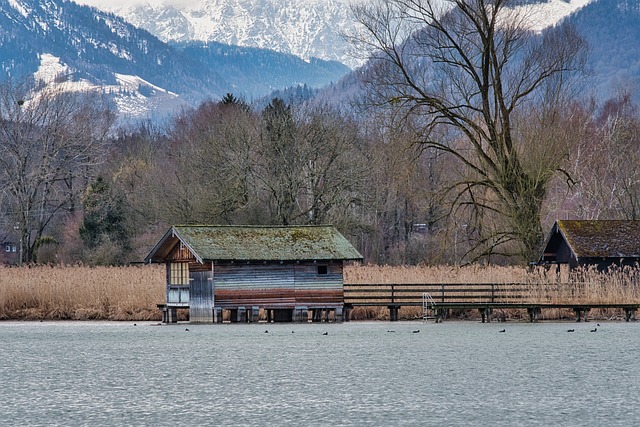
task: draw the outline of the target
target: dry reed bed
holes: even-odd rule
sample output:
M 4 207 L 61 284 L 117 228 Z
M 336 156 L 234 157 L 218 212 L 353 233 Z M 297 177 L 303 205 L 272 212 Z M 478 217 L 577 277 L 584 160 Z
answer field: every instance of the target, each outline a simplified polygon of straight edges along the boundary
M 19 267 L 0 267 L 0 319 L 63 320 L 161 320 L 161 315 L 155 304 L 165 301 L 165 266 L 147 265 L 132 267 L 43 266 Z M 511 301 L 516 302 L 571 304 L 631 304 L 640 303 L 640 269 L 624 269 L 602 274 L 592 270 L 580 270 L 558 276 L 543 269 L 529 269 L 516 267 L 480 266 L 455 267 L 451 266 L 372 266 L 350 265 L 345 267 L 345 284 L 368 284 L 439 283 L 443 284 L 488 283 L 503 284 L 516 283 L 523 284 L 520 297 Z M 353 319 L 384 319 L 388 317 L 388 309 L 377 307 L 365 307 L 353 311 Z M 421 314 L 420 307 L 402 307 L 400 314 L 401 318 L 418 318 Z
M 59 320 L 161 320 L 161 315 L 155 305 L 165 300 L 165 271 L 163 266 L 155 266 L 125 267 L 47 266 L 0 268 L 0 319 Z

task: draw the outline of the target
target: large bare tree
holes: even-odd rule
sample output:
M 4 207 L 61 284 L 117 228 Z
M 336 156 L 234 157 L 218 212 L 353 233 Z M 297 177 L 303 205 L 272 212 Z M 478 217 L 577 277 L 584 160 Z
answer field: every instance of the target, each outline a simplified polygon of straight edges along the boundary
M 363 72 L 370 105 L 390 107 L 394 112 L 421 121 L 420 133 L 416 137 L 416 142 L 442 151 L 455 158 L 460 166 L 458 179 L 451 188 L 455 193 L 455 206 L 468 208 L 470 220 L 475 220 L 474 228 L 479 256 L 499 253 L 511 244 L 523 259 L 532 259 L 542 239 L 540 212 L 550 178 L 562 167 L 563 156 L 539 156 L 546 150 L 539 144 L 555 144 L 552 137 L 537 141 L 522 137 L 520 123 L 535 129 L 528 120 L 541 120 L 537 126 L 544 127 L 544 120 L 559 120 L 572 76 L 583 68 L 586 45 L 571 26 L 561 25 L 540 35 L 529 30 L 526 8 L 510 8 L 509 0 L 376 0 L 352 7 L 361 29 L 349 37 L 362 52 L 369 52 L 371 60 Z M 529 157 L 532 152 L 542 163 Z
M 100 163 L 108 153 L 105 144 L 108 131 L 113 121 L 113 114 L 98 94 L 83 93 L 66 91 L 64 86 L 52 86 L 41 88 L 27 82 L 15 83 L 8 81 L 0 85 L 0 185 L 5 226 L 12 226 L 18 229 L 22 245 L 22 261 L 34 261 L 35 251 L 43 241 L 47 228 L 58 215 L 70 213 L 77 209 L 78 197 L 95 171 L 94 167 Z

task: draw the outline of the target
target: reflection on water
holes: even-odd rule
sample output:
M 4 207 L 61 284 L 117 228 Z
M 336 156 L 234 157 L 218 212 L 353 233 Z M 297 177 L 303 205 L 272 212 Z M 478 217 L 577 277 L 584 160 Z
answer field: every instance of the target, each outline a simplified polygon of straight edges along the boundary
M 333 425 L 638 425 L 640 421 L 640 323 L 602 323 L 595 334 L 590 331 L 596 323 L 483 324 L 468 322 L 423 323 L 415 322 L 376 322 L 335 324 L 171 325 L 120 323 L 38 323 L 13 322 L 0 324 L 0 425 Z

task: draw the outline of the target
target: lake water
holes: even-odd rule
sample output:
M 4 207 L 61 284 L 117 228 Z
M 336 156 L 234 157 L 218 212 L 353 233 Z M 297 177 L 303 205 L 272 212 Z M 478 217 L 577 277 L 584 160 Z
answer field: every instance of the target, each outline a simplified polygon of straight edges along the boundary
M 148 323 L 0 322 L 0 425 L 39 425 L 118 425 L 318 425 L 409 425 L 588 426 L 640 425 L 640 323 L 537 323 L 491 323 L 452 321 L 441 324 L 414 322 L 355 322 L 340 324 L 156 325 Z

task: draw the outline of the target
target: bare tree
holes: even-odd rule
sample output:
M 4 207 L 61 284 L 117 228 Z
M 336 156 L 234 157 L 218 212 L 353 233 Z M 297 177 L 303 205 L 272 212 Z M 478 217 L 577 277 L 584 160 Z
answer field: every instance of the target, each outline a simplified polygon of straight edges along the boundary
M 264 205 L 268 206 L 271 217 L 269 221 L 280 224 L 293 224 L 297 223 L 316 224 L 327 222 L 338 223 L 345 222 L 352 212 L 352 208 L 362 204 L 362 195 L 366 182 L 364 144 L 358 135 L 358 125 L 340 112 L 325 106 L 309 106 L 295 111 L 281 100 L 275 98 L 263 113 L 264 126 L 260 145 L 256 147 L 253 168 L 253 178 L 257 188 L 262 189 Z
M 550 178 L 561 166 L 558 161 L 542 164 L 530 160 L 528 149 L 542 143 L 554 145 L 552 139 L 523 143 L 518 126 L 530 120 L 545 120 L 562 110 L 572 74 L 583 67 L 586 44 L 569 25 L 562 25 L 540 36 L 528 30 L 526 13 L 510 7 L 507 0 L 382 0 L 353 7 L 353 11 L 362 31 L 349 37 L 361 50 L 371 52 L 370 66 L 362 72 L 367 80 L 368 102 L 373 105 L 391 107 L 395 113 L 419 118 L 422 122 L 421 133 L 415 137 L 419 143 L 442 151 L 456 159 L 462 167 L 459 179 L 454 186 L 456 206 L 468 208 L 475 225 L 479 255 L 501 252 L 508 244 L 517 243 L 517 251 L 523 259 L 531 259 L 542 241 L 540 212 Z
M 607 101 L 599 113 L 593 111 L 589 137 L 584 138 L 574 148 L 572 175 L 576 182 L 571 190 L 569 198 L 566 202 L 577 216 L 586 219 L 621 219 L 636 220 L 640 219 L 640 171 L 637 167 L 640 163 L 640 118 L 637 105 L 633 103 L 631 95 L 627 92 L 623 92 L 615 98 Z
M 28 262 L 34 260 L 36 248 L 45 241 L 46 229 L 57 215 L 71 213 L 77 208 L 78 197 L 94 172 L 94 167 L 102 162 L 107 153 L 105 143 L 108 131 L 113 121 L 113 115 L 98 94 L 66 92 L 64 86 L 37 88 L 27 83 L 17 84 L 8 81 L 0 86 L 0 184 L 4 201 L 3 207 L 6 220 L 19 229 L 23 249 L 22 260 Z
M 156 164 L 155 173 L 157 179 L 164 183 L 162 190 L 164 195 L 157 209 L 165 221 L 172 223 L 234 223 L 241 219 L 241 214 L 252 201 L 252 190 L 249 183 L 251 154 L 259 135 L 259 117 L 252 113 L 245 104 L 234 101 L 233 96 L 229 95 L 220 102 L 205 102 L 196 109 L 182 112 L 176 119 L 169 134 L 169 142 L 164 148 L 163 159 Z
M 367 184 L 369 166 L 366 161 L 365 148 L 362 138 L 358 135 L 359 127 L 355 122 L 339 112 L 327 106 L 317 106 L 301 110 L 298 120 L 297 136 L 301 149 L 303 167 L 302 174 L 303 178 L 297 202 L 300 217 L 308 224 L 342 223 L 353 207 L 363 204 L 363 193 Z

